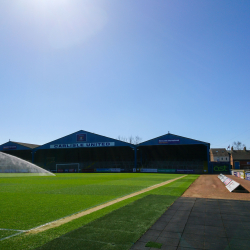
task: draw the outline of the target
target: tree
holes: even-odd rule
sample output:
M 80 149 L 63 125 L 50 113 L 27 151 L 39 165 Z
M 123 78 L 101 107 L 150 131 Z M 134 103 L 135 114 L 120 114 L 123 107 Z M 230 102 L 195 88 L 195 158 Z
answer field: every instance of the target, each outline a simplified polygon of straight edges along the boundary
M 118 136 L 117 139 L 121 141 L 128 142 L 128 139 L 126 137 Z
M 233 145 L 233 149 L 238 150 L 243 150 L 245 146 L 246 147 L 247 146 L 239 141 L 235 142 L 234 140 Z
M 142 138 L 138 136 L 135 136 L 135 145 L 136 145 L 142 142 Z
M 135 136 L 135 137 L 131 135 L 131 136 L 127 138 L 127 137 L 118 136 L 117 139 L 121 141 L 127 142 L 135 145 L 139 144 L 142 140 L 142 138 L 138 136 Z

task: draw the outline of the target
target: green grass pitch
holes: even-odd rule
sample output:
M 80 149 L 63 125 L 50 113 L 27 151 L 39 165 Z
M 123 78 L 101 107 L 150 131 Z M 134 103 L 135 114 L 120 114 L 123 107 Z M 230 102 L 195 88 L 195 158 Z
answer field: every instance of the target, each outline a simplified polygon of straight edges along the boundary
M 1 202 L 0 211 L 0 229 L 4 229 L 27 230 L 49 222 L 98 205 L 117 198 L 140 190 L 153 185 L 182 176 L 174 174 L 141 174 L 137 173 L 127 174 L 102 174 L 97 173 L 93 174 L 58 174 L 54 177 L 26 177 L 0 178 L 0 198 Z M 138 225 L 138 218 L 141 222 L 141 227 L 137 234 L 132 232 L 128 234 L 131 239 L 127 239 L 129 244 L 141 235 L 166 209 L 177 198 L 183 193 L 186 189 L 197 177 L 196 175 L 189 175 L 189 176 L 164 186 L 106 208 L 68 223 L 57 228 L 51 229 L 35 235 L 27 235 L 23 234 L 7 239 L 0 241 L 0 248 L 5 249 L 33 249 L 46 244 L 54 244 L 54 239 L 60 236 L 60 242 L 64 241 L 63 235 L 71 231 L 94 222 L 90 229 L 83 228 L 82 230 L 92 232 L 92 237 L 96 236 L 95 232 L 103 233 L 107 234 L 109 229 L 104 229 L 105 225 L 109 224 L 114 220 L 113 213 L 119 213 L 120 209 L 126 209 L 122 216 L 116 215 L 128 221 L 131 214 L 130 210 L 136 209 L 136 206 L 141 206 L 139 200 L 148 195 L 148 205 L 153 199 L 159 209 L 157 212 L 151 211 L 154 206 L 148 207 L 146 212 L 151 214 L 150 220 L 143 221 L 143 217 L 137 216 L 135 220 Z M 17 232 L 16 231 L 0 230 L 0 239 Z M 119 241 L 118 243 L 110 244 L 113 248 L 116 244 L 119 248 L 130 249 L 128 243 L 121 245 Z M 164 203 L 154 195 L 166 196 Z M 129 228 L 134 227 L 131 223 L 126 224 L 122 223 L 127 227 L 126 232 L 129 232 Z M 102 247 L 107 247 L 108 242 L 104 242 Z M 106 222 L 100 221 L 102 219 L 108 220 Z M 130 204 L 134 206 L 126 207 Z M 92 238 L 89 242 L 93 242 Z M 117 227 L 122 226 L 118 224 Z

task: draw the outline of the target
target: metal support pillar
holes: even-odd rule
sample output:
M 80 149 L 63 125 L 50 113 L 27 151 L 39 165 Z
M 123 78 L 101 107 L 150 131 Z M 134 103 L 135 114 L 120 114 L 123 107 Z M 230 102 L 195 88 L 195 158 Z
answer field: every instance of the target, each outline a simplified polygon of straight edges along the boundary
M 34 163 L 35 153 L 35 151 L 32 151 L 32 163 Z
M 210 151 L 210 147 L 211 146 L 207 145 L 207 163 L 208 169 L 208 173 L 210 173 L 210 163 L 209 165 L 210 161 L 210 154 L 209 149 Z
M 134 168 L 138 169 L 137 168 L 137 147 L 134 147 Z

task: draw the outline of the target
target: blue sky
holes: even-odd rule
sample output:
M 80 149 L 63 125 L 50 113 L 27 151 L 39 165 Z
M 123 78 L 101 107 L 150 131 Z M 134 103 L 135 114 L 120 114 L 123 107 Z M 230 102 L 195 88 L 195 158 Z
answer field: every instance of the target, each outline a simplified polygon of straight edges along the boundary
M 81 129 L 114 138 L 139 135 L 144 141 L 170 132 L 178 135 L 211 143 L 211 147 L 226 147 L 234 141 L 240 141 L 250 147 L 250 118 L 249 114 L 250 72 L 250 0 L 235 1 L 225 0 L 218 1 L 166 0 L 49 0 L 13 0 L 0 2 L 0 68 L 1 110 L 0 145 L 10 140 L 37 144 L 43 144 Z

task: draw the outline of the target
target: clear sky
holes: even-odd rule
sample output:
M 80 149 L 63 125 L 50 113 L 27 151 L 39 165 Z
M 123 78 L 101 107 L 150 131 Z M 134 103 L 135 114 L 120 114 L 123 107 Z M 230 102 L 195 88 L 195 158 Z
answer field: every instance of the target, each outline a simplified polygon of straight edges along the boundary
M 211 143 L 211 147 L 226 147 L 234 141 L 240 141 L 250 147 L 250 80 L 250 0 L 244 0 L 187 0 L 26 0 L 0 0 L 0 78 L 1 104 L 0 145 L 8 140 L 38 144 L 43 144 L 82 129 L 88 131 L 114 138 L 140 135 L 143 141 L 169 133 Z

